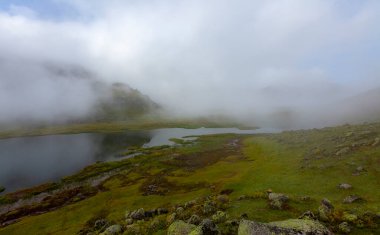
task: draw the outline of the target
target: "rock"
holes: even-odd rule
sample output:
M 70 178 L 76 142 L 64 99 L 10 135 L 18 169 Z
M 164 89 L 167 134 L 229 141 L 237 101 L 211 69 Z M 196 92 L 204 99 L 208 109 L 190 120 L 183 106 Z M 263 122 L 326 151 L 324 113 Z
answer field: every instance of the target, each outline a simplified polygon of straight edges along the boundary
M 176 214 L 180 216 L 181 215 L 184 213 L 184 208 L 182 207 L 178 207 L 176 210 Z
M 278 209 L 280 210 L 285 208 L 286 204 L 289 199 L 286 195 L 279 193 L 270 193 L 269 192 L 268 197 L 270 201 L 270 206 L 274 209 Z
M 222 223 L 226 221 L 228 217 L 228 216 L 225 212 L 221 211 L 217 211 L 216 214 L 215 213 L 212 217 L 212 220 L 216 223 Z
M 201 219 L 198 215 L 194 214 L 188 219 L 187 223 L 193 224 L 196 225 L 200 224 L 201 220 Z
M 158 208 L 157 211 L 158 216 L 159 215 L 166 214 L 170 211 L 169 210 L 165 208 Z
M 346 154 L 350 152 L 350 148 L 349 147 L 345 147 L 343 148 L 338 151 L 337 151 L 335 155 L 338 156 L 340 156 Z
M 191 233 L 191 232 L 197 228 L 195 225 L 190 224 L 183 222 L 185 221 L 178 220 L 180 221 L 176 221 L 169 226 L 167 233 L 167 235 L 187 235 Z
M 215 202 L 211 201 L 206 201 L 204 204 L 203 208 L 203 212 L 206 214 L 210 214 L 215 212 L 216 211 Z
M 120 234 L 122 233 L 122 229 L 121 225 L 113 225 L 109 227 L 102 233 L 100 234 L 104 235 L 115 235 Z
M 334 210 L 334 207 L 328 199 L 323 199 L 321 202 L 321 204 L 318 209 L 319 213 L 319 218 L 323 221 L 328 221 L 332 219 L 332 215 Z
M 341 222 L 343 223 L 339 224 L 338 228 L 341 233 L 346 234 L 350 233 L 351 231 L 351 229 L 348 223 L 346 222 Z
M 0 193 L 4 192 L 5 191 L 5 187 L 1 186 L 0 187 Z
M 141 208 L 139 209 L 134 211 L 130 213 L 130 217 L 133 219 L 137 220 L 141 220 L 145 218 L 145 212 L 143 208 Z
M 133 223 L 133 219 L 129 218 L 125 220 L 125 224 L 128 225 L 134 224 Z
M 347 189 L 352 189 L 352 185 L 346 183 L 342 183 L 337 186 L 339 189 L 349 190 Z
M 343 203 L 350 204 L 356 202 L 363 202 L 364 200 L 364 199 L 357 195 L 350 195 L 346 197 L 343 201 Z
M 356 172 L 361 172 L 365 171 L 365 168 L 363 166 L 359 166 L 356 168 Z
M 189 208 L 193 207 L 196 203 L 196 201 L 195 200 L 191 200 L 191 201 L 186 202 L 184 206 L 185 208 Z
M 240 235 L 268 235 L 279 234 L 286 235 L 309 234 L 328 235 L 332 234 L 326 227 L 317 221 L 312 220 L 294 219 L 289 219 L 289 220 L 273 222 L 269 223 L 260 223 L 252 221 L 244 220 L 241 221 L 239 226 L 238 233 Z
M 204 219 L 196 229 L 189 234 L 192 235 L 218 235 L 219 233 L 219 231 L 217 227 L 213 221 L 209 219 Z
M 98 219 L 100 220 L 96 220 L 94 224 L 95 231 L 96 230 L 102 230 L 109 226 L 109 222 L 107 220 L 103 219 Z
M 298 219 L 309 219 L 316 220 L 317 218 L 314 214 L 314 213 L 310 211 L 307 211 L 303 213 Z

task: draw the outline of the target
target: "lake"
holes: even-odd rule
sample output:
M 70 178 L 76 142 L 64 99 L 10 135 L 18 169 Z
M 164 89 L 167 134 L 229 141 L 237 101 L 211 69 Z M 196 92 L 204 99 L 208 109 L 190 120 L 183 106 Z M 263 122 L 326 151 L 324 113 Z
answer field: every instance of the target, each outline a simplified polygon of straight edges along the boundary
M 98 161 L 104 161 L 115 160 L 120 152 L 125 151 L 132 146 L 136 146 L 151 147 L 163 145 L 170 145 L 175 144 L 168 139 L 175 138 L 183 138 L 187 136 L 195 136 L 213 134 L 233 133 L 238 134 L 250 134 L 279 132 L 279 130 L 271 129 L 242 130 L 235 128 L 205 128 L 193 129 L 171 128 L 146 131 L 129 131 L 124 133 L 102 134 L 77 134 L 24 137 L 0 140 L 0 185 L 6 188 L 6 192 L 10 192 L 48 182 L 56 181 L 65 176 L 70 175 L 89 165 Z

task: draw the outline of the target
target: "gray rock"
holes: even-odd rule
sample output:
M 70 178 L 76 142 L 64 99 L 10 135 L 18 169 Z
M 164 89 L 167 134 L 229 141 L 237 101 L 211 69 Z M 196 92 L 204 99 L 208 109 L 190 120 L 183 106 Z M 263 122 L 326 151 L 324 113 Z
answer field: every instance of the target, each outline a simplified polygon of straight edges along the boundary
M 204 219 L 200 224 L 197 229 L 199 231 L 195 232 L 195 234 L 214 235 L 218 235 L 219 233 L 218 229 L 214 222 L 212 220 L 208 219 Z
M 268 196 L 270 202 L 270 206 L 274 209 L 278 209 L 280 210 L 285 208 L 286 204 L 289 199 L 286 195 L 279 193 L 269 193 Z
M 187 235 L 191 233 L 192 231 L 196 229 L 196 226 L 191 224 L 185 223 L 184 221 L 178 220 L 180 221 L 176 221 L 169 226 L 167 233 L 167 235 Z
M 194 214 L 188 219 L 187 223 L 193 224 L 196 225 L 200 224 L 201 220 L 201 219 L 198 215 Z
M 184 208 L 182 207 L 178 207 L 176 210 L 176 214 L 178 215 L 182 215 L 184 212 Z
M 337 186 L 339 189 L 349 190 L 347 189 L 352 189 L 352 185 L 346 183 L 342 183 Z
M 238 235 L 271 235 L 275 234 L 288 235 L 309 234 L 322 235 L 328 235 L 332 234 L 326 227 L 317 221 L 311 220 L 305 219 L 307 220 L 297 219 L 292 219 L 288 220 L 268 223 L 260 223 L 252 221 L 245 220 L 241 220 L 238 231 Z
M 191 201 L 186 202 L 184 206 L 185 208 L 189 208 L 193 207 L 196 203 L 196 201 L 195 200 L 191 200 Z
M 143 208 L 141 208 L 139 209 L 134 211 L 130 213 L 130 217 L 133 219 L 137 220 L 141 220 L 145 218 L 145 212 Z
M 298 219 L 309 219 L 316 220 L 317 218 L 314 214 L 314 213 L 310 211 L 307 211 L 303 213 Z
M 107 227 L 109 226 L 109 222 L 106 220 L 104 219 L 100 219 L 95 221 L 94 226 L 95 230 L 102 230 Z
M 350 204 L 356 202 L 363 202 L 364 200 L 364 199 L 357 195 L 350 195 L 346 197 L 343 201 L 343 203 Z
M 113 225 L 109 227 L 101 234 L 104 235 L 114 235 L 121 234 L 123 231 L 121 225 Z
M 125 220 L 126 225 L 130 225 L 133 224 L 133 219 L 129 218 Z

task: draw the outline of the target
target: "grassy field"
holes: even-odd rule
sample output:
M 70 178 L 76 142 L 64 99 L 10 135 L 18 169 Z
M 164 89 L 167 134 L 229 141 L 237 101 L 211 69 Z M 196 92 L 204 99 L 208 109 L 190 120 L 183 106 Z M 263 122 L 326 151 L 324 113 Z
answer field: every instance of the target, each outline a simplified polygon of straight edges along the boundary
M 81 230 L 90 231 L 94 221 L 100 218 L 123 225 L 127 228 L 125 234 L 129 234 L 134 232 L 164 234 L 170 220 L 170 216 L 180 206 L 185 208 L 185 212 L 175 215 L 180 219 L 187 219 L 193 214 L 198 214 L 201 218 L 211 217 L 213 213 L 205 212 L 204 205 L 209 201 L 214 201 L 217 210 L 223 210 L 229 217 L 229 221 L 241 218 L 243 213 L 251 220 L 266 222 L 296 218 L 309 209 L 316 215 L 322 198 L 328 198 L 335 207 L 334 218 L 325 224 L 332 230 L 339 233 L 338 224 L 347 220 L 344 215 L 357 215 L 356 220 L 348 221 L 352 227 L 352 234 L 379 234 L 378 220 L 380 209 L 380 144 L 376 143 L 380 134 L 380 124 L 368 124 L 356 126 L 344 126 L 319 130 L 299 131 L 251 136 L 225 135 L 202 136 L 195 144 L 173 147 L 154 148 L 135 158 L 113 163 L 99 163 L 63 180 L 62 185 L 68 182 L 80 182 L 102 172 L 118 169 L 117 173 L 102 183 L 96 194 L 82 200 L 75 201 L 57 209 L 43 214 L 23 217 L 20 221 L 0 229 L 0 234 L 76 234 Z M 141 208 L 148 210 L 161 207 L 168 208 L 169 214 L 137 222 L 132 225 L 126 226 L 124 217 L 126 210 L 132 211 Z M 286 194 L 290 199 L 285 208 L 280 210 L 271 208 L 268 203 L 267 191 Z M 364 200 L 350 204 L 343 203 L 343 198 L 354 194 L 360 196 Z M 217 225 L 227 234 L 237 228 L 226 228 L 230 225 L 226 222 Z M 339 183 L 349 183 L 353 189 L 345 190 L 336 188 Z M 195 199 L 195 205 L 189 208 L 185 203 Z M 371 219 L 368 214 L 375 214 Z

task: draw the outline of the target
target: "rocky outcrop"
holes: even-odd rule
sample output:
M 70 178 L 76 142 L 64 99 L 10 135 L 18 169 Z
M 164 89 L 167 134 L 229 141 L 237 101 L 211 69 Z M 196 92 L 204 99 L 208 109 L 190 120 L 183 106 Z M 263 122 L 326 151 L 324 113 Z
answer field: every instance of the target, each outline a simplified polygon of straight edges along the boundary
M 277 235 L 275 234 L 282 235 L 293 235 L 304 234 L 327 235 L 332 234 L 324 225 L 319 222 L 314 220 L 302 219 L 289 219 L 289 220 L 267 223 L 260 223 L 252 221 L 245 220 L 241 220 L 238 231 L 238 235 Z

